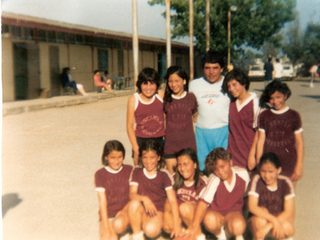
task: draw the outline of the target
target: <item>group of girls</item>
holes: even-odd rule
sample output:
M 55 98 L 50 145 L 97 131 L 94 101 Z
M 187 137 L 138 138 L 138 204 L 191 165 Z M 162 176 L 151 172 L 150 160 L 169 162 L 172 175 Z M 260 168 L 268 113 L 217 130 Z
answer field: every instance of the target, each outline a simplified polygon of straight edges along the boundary
M 114 141 L 107 142 L 101 161 L 106 167 L 101 169 L 96 173 L 95 178 L 100 205 L 100 239 L 126 239 L 129 235 L 122 236 L 131 225 L 133 239 L 143 239 L 143 235 L 153 238 L 159 235 L 163 230 L 177 237 L 183 236 L 184 239 L 205 239 L 200 228 L 194 228 L 194 215 L 199 199 L 206 187 L 206 179 L 200 171 L 196 153 L 196 147 L 193 126 L 197 113 L 197 100 L 193 94 L 187 92 L 188 84 L 188 76 L 180 66 L 172 66 L 166 71 L 166 91 L 160 90 L 160 76 L 153 68 L 146 68 L 139 74 L 137 84 L 138 92 L 129 97 L 127 112 L 127 131 L 132 147 L 132 155 L 135 168 L 122 164 L 125 152 L 121 143 Z M 275 81 L 267 86 L 260 99 L 260 106 L 267 109 L 260 113 L 258 97 L 253 93 L 248 92 L 250 82 L 245 74 L 239 69 L 234 69 L 225 76 L 222 90 L 229 93 L 231 100 L 229 111 L 230 132 L 228 150 L 232 159 L 229 164 L 250 170 L 257 169 L 258 173 L 249 184 L 249 209 L 252 215 L 249 222 L 255 239 L 263 239 L 272 229 L 272 235 L 280 240 L 293 234 L 294 190 L 291 180 L 295 183 L 302 175 L 303 145 L 301 120 L 299 114 L 285 106 L 285 101 L 292 95 L 286 83 Z M 274 205 L 279 206 L 276 211 L 269 210 Z M 214 169 L 206 173 L 216 173 Z M 232 232 L 227 225 L 225 230 Z M 282 199 L 276 204 L 271 202 Z M 279 176 L 280 172 L 286 176 Z M 191 231 L 194 235 L 187 235 Z

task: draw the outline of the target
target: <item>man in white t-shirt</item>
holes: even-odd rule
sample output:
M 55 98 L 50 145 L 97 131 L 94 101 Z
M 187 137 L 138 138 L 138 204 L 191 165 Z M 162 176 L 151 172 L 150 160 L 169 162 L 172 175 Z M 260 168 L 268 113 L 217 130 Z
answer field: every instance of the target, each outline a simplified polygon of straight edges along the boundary
M 196 123 L 196 130 L 195 130 L 197 149 L 197 153 L 200 164 L 200 170 L 203 171 L 205 167 L 204 162 L 209 152 L 218 147 L 222 147 L 226 149 L 228 144 L 229 122 L 228 118 L 229 112 L 229 106 L 230 100 L 227 94 L 224 94 L 222 90 L 222 85 L 224 78 L 222 74 L 224 66 L 224 60 L 221 54 L 210 49 L 202 58 L 202 65 L 204 73 L 204 77 L 195 79 L 189 83 L 189 91 L 193 93 L 196 96 L 198 104 L 198 111 Z
M 312 88 L 315 86 L 313 85 L 314 79 L 315 77 L 319 77 L 319 74 L 317 73 L 319 65 L 319 63 L 318 63 L 314 65 L 310 68 L 309 72 L 311 73 L 311 78 L 310 87 Z
M 274 66 L 274 79 L 280 81 L 282 76 L 283 68 L 282 64 L 280 63 L 280 59 L 278 58 L 276 58 Z

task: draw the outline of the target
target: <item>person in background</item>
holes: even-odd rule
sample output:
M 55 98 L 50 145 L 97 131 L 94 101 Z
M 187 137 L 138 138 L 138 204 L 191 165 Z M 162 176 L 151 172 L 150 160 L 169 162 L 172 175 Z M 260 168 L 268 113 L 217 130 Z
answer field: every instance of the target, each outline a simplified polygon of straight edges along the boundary
M 102 81 L 109 85 L 109 86 L 112 90 L 113 88 L 112 80 L 109 78 L 109 74 L 107 69 L 104 73 L 104 76 L 102 76 Z
M 86 95 L 86 93 L 82 84 L 76 83 L 72 78 L 70 74 L 70 68 L 68 67 L 65 68 L 64 67 L 61 76 L 60 74 L 60 79 L 63 87 L 71 87 L 73 89 L 74 95 L 77 95 L 77 90 L 79 90 L 79 91 L 82 95 Z
M 282 76 L 283 68 L 282 64 L 280 63 L 280 59 L 278 58 L 276 58 L 274 66 L 274 79 L 278 81 L 280 81 Z
M 272 62 L 271 64 L 272 58 L 268 58 L 268 62 L 264 64 L 265 78 L 264 76 L 265 80 L 265 87 L 267 86 L 270 81 L 272 81 L 273 77 L 273 72 L 274 70 Z
M 310 68 L 309 73 L 310 71 L 311 75 L 310 88 L 313 88 L 314 86 L 314 79 L 315 77 L 319 77 L 319 74 L 317 73 L 319 65 L 320 65 L 320 63 L 318 63 L 314 65 Z
M 95 84 L 97 87 L 101 87 L 105 88 L 108 92 L 112 92 L 112 90 L 108 84 L 102 81 L 101 82 L 101 78 L 99 70 L 95 70 L 94 73 L 94 80 Z

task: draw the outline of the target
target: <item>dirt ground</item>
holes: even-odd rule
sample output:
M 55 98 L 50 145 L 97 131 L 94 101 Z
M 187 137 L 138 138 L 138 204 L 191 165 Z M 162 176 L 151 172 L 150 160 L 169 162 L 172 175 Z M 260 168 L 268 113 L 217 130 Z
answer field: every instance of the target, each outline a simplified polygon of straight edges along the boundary
M 95 171 L 102 167 L 101 161 L 102 147 L 107 140 L 116 139 L 123 143 L 127 151 L 125 163 L 132 164 L 131 156 L 131 147 L 126 132 L 126 106 L 128 97 L 124 96 L 81 105 L 61 108 L 53 108 L 39 111 L 7 116 L 2 118 L 2 216 L 3 240 L 40 240 L 60 239 L 65 240 L 98 239 L 98 201 L 94 188 L 93 178 Z M 320 205 L 318 201 L 320 194 L 319 173 L 320 169 L 319 154 L 320 130 L 319 126 L 320 112 L 320 85 L 317 81 L 314 88 L 310 88 L 306 81 L 296 80 L 288 83 L 293 93 L 292 97 L 287 101 L 289 106 L 301 113 L 303 122 L 305 146 L 305 162 L 303 179 L 298 183 L 296 191 L 296 231 L 294 239 L 319 239 L 320 234 L 319 223 Z M 260 94 L 263 87 L 263 82 L 253 82 L 250 89 Z

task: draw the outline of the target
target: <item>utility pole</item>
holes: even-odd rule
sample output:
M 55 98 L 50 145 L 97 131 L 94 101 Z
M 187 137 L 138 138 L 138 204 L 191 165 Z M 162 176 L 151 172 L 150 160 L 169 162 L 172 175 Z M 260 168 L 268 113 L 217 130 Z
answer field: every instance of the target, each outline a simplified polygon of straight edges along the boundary
M 209 51 L 210 47 L 210 0 L 206 0 L 206 51 Z
M 166 33 L 166 57 L 167 61 L 166 65 L 168 69 L 171 65 L 171 39 L 170 22 L 170 0 L 166 0 Z
M 139 47 L 138 36 L 137 17 L 137 4 L 136 0 L 132 0 L 132 7 L 133 25 L 133 57 L 134 75 L 134 84 L 135 86 L 138 78 L 138 64 L 139 58 L 138 60 Z
M 193 27 L 194 29 L 193 22 L 193 0 L 189 0 L 189 28 L 190 46 L 190 81 L 193 80 L 194 76 L 194 54 L 193 37 Z

